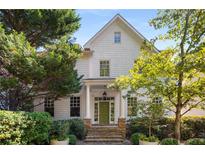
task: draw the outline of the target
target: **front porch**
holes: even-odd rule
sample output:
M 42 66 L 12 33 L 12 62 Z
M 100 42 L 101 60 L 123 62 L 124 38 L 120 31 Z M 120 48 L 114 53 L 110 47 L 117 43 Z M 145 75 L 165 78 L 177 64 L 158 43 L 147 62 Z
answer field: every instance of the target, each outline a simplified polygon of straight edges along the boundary
M 88 80 L 84 80 L 85 90 L 86 95 L 84 125 L 85 123 L 86 128 L 91 131 L 91 132 L 100 127 L 105 128 L 105 127 L 112 132 L 114 136 L 115 134 L 113 130 L 116 130 L 116 136 L 119 131 L 123 139 L 125 136 L 125 105 L 123 97 L 122 99 L 123 93 L 124 92 L 110 89 L 106 88 L 108 84 L 112 83 L 114 79 L 86 79 Z M 109 131 L 106 133 L 101 133 L 105 135 L 105 136 L 109 134 Z

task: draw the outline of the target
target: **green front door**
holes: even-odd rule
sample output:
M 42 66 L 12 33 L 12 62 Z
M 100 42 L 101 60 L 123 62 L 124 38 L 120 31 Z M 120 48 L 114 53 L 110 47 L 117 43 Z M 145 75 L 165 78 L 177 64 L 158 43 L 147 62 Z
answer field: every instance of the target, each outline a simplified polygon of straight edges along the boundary
M 109 102 L 99 102 L 99 123 L 103 125 L 109 124 Z

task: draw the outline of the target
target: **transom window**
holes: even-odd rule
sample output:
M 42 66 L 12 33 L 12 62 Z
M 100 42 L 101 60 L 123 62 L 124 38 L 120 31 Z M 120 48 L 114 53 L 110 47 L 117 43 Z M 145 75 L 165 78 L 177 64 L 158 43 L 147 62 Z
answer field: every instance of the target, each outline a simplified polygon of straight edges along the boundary
M 76 97 L 72 96 L 71 98 L 70 96 L 70 116 L 73 117 L 80 117 L 80 97 Z
M 45 97 L 44 102 L 44 108 L 45 112 L 51 113 L 49 114 L 52 116 L 54 116 L 54 98 L 50 97 Z
M 136 111 L 135 111 L 137 103 L 137 97 L 128 97 L 127 99 L 127 103 L 128 107 L 127 105 L 128 109 L 128 116 L 134 116 Z
M 107 60 L 104 60 L 100 61 L 100 75 L 101 77 L 108 76 L 109 76 L 110 73 L 109 68 L 109 61 Z
M 153 100 L 155 103 L 160 104 L 162 103 L 162 98 L 160 97 L 155 97 Z
M 121 41 L 121 32 L 115 32 L 114 35 L 114 43 L 120 43 Z

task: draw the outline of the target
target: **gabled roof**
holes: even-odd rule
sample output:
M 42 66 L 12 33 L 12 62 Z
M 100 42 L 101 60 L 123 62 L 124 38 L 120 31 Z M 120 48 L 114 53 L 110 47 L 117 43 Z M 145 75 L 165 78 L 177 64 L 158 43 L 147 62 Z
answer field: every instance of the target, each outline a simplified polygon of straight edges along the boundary
M 149 40 L 147 39 L 138 31 L 124 18 L 119 14 L 116 14 L 113 18 L 98 31 L 95 35 L 84 44 L 84 47 L 88 44 L 90 43 L 96 38 L 107 28 L 114 22 L 118 19 L 124 23 L 129 29 L 141 39 L 144 41 L 148 41 L 149 43 Z M 154 47 L 156 52 L 159 52 L 159 50 L 155 47 Z

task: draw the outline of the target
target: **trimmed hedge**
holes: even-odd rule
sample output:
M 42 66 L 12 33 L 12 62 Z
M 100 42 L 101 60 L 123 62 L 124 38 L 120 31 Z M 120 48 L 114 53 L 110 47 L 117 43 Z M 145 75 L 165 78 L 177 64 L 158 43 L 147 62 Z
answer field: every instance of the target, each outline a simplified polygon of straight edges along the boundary
M 44 112 L 30 112 L 32 113 L 26 112 L 20 112 L 4 111 L 0 111 L 0 144 L 6 145 L 9 144 L 44 144 L 49 142 L 49 132 L 51 128 L 52 120 L 51 116 L 48 113 Z
M 186 140 L 190 138 L 205 138 L 205 116 L 184 116 L 183 118 L 182 116 L 181 131 L 181 138 L 182 140 Z M 163 118 L 162 118 L 156 122 L 155 123 L 152 129 L 152 133 L 156 136 L 161 140 L 165 138 L 169 138 L 174 137 L 174 118 L 172 117 L 165 117 Z M 137 132 L 138 133 L 142 133 L 146 135 L 148 135 L 148 128 L 144 123 L 144 119 L 142 118 L 134 118 L 136 119 L 132 119 L 128 122 L 127 129 L 127 134 L 128 138 L 132 134 Z
M 185 144 L 188 145 L 205 145 L 205 139 L 201 138 L 193 138 L 188 140 L 187 140 Z

